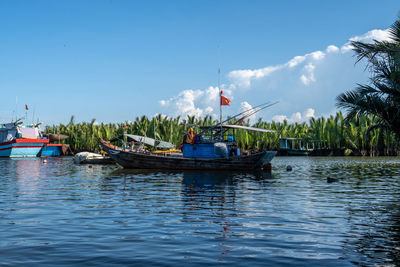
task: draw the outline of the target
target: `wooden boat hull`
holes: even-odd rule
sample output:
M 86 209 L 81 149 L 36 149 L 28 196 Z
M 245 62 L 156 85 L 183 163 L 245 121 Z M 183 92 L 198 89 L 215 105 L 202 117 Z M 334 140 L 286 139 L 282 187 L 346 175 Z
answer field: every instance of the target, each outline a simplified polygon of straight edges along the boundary
M 186 158 L 179 156 L 172 156 L 148 154 L 144 153 L 117 149 L 113 146 L 101 140 L 99 141 L 104 151 L 121 166 L 125 168 L 136 169 L 157 169 L 180 170 L 252 170 L 261 169 L 266 164 L 270 162 L 277 152 L 275 151 L 266 151 L 244 156 L 236 156 L 225 158 L 210 159 L 206 158 Z

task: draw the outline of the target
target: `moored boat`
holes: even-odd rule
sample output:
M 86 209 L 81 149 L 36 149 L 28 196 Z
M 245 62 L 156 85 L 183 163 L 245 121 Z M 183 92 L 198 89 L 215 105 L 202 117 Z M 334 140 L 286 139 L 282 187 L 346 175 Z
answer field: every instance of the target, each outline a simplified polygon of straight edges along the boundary
M 75 155 L 74 156 L 74 162 L 77 164 L 111 164 L 115 163 L 111 158 L 102 154 L 90 152 L 80 152 Z
M 71 152 L 69 144 L 61 144 L 60 142 L 65 140 L 69 137 L 68 136 L 59 134 L 42 134 L 49 139 L 49 143 L 44 145 L 42 149 L 39 154 L 39 156 L 44 157 L 56 157 L 64 155 L 66 155 L 69 153 L 73 153 Z
M 308 144 L 305 148 L 302 144 L 303 139 L 301 138 L 281 138 L 279 143 L 280 147 L 279 152 L 281 156 L 308 156 L 312 149 L 308 149 Z
M 50 157 L 55 157 L 63 155 L 63 144 L 53 144 L 49 143 L 44 145 L 40 152 L 40 156 L 45 157 L 43 156 Z
M 196 135 L 191 127 L 184 136 L 181 147 L 182 153 L 154 153 L 148 150 L 135 148 L 134 142 L 146 143 L 139 136 L 133 135 L 125 135 L 118 139 L 122 142 L 122 147 L 114 146 L 111 141 L 105 141 L 100 138 L 99 141 L 102 148 L 113 159 L 120 165 L 125 168 L 138 169 L 156 169 L 179 170 L 232 170 L 245 171 L 261 169 L 270 170 L 270 162 L 277 152 L 275 151 L 259 151 L 252 153 L 243 154 L 236 144 L 234 137 L 235 130 L 257 131 L 258 132 L 270 133 L 275 131 L 233 124 L 233 125 L 225 124 L 229 121 L 241 117 L 236 123 L 242 123 L 246 119 L 258 112 L 276 103 L 265 103 L 244 111 L 224 121 L 222 119 L 222 106 L 230 105 L 231 100 L 223 96 L 224 92 L 220 90 L 220 124 L 211 126 L 200 127 L 200 132 Z M 170 150 L 173 145 L 163 141 L 157 141 L 153 139 L 146 142 L 155 147 L 163 147 Z M 126 142 L 129 136 L 133 141 L 130 148 Z M 185 122 L 185 132 L 187 125 Z
M 43 145 L 49 143 L 49 141 L 47 138 L 43 138 L 39 130 L 39 124 L 27 125 L 22 125 L 22 121 L 12 122 L 13 123 L 0 124 L 0 157 L 37 157 Z
M 277 152 L 275 151 L 260 151 L 246 155 L 242 155 L 236 146 L 232 135 L 227 135 L 226 141 L 223 137 L 228 130 L 233 129 L 237 129 L 250 130 L 264 132 L 272 132 L 267 130 L 249 127 L 245 127 L 236 125 L 221 125 L 223 126 L 202 127 L 202 132 L 197 135 L 190 131 L 185 135 L 182 147 L 183 154 L 167 154 L 154 153 L 144 150 L 138 150 L 115 146 L 108 141 L 99 140 L 103 150 L 120 165 L 125 168 L 138 169 L 157 169 L 180 170 L 252 170 L 261 169 L 270 162 Z M 210 134 L 205 135 L 206 131 Z

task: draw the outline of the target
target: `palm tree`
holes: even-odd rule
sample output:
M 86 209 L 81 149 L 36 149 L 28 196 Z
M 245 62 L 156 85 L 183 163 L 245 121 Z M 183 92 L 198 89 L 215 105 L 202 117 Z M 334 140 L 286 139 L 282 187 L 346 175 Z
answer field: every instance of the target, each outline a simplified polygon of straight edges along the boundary
M 367 58 L 369 68 L 372 72 L 372 76 L 368 85 L 359 85 L 353 90 L 340 94 L 337 98 L 337 107 L 344 108 L 348 111 L 347 118 L 352 118 L 356 115 L 373 115 L 376 119 L 376 123 L 368 129 L 370 131 L 376 128 L 386 129 L 393 132 L 399 137 L 400 135 L 400 40 L 400 17 L 389 29 L 390 41 L 380 41 L 374 40 L 372 44 L 355 41 L 351 42 L 357 57 L 357 62 Z

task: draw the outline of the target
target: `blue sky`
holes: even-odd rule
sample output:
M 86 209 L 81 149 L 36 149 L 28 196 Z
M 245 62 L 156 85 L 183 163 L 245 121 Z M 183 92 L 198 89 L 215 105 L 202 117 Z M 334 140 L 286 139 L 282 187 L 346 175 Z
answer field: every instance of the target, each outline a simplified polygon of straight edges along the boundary
M 352 89 L 357 82 L 365 82 L 368 76 L 362 65 L 354 65 L 354 58 L 351 51 L 343 50 L 350 38 L 369 38 L 379 36 L 396 20 L 400 7 L 398 1 L 129 1 L 0 1 L 0 88 L 3 100 L 0 109 L 0 121 L 9 121 L 16 109 L 21 116 L 25 103 L 30 107 L 29 118 L 34 114 L 46 124 L 67 123 L 73 114 L 77 121 L 88 121 L 95 117 L 100 122 L 123 122 L 142 115 L 152 116 L 159 113 L 171 116 L 191 114 L 204 115 L 218 113 L 216 96 L 218 57 L 218 46 L 220 49 L 221 81 L 228 97 L 232 98 L 232 105 L 224 108 L 224 114 L 238 113 L 240 109 L 268 101 L 279 101 L 279 104 L 258 115 L 265 120 L 286 118 L 293 121 L 300 121 L 312 116 L 328 115 L 335 111 L 335 96 L 345 90 Z

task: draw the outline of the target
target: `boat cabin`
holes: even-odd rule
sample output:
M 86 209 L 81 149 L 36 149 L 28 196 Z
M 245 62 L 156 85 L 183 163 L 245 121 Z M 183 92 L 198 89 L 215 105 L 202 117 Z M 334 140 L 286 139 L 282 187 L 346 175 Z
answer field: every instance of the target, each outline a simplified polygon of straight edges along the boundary
M 240 156 L 241 152 L 237 146 L 234 138 L 236 129 L 250 130 L 270 133 L 275 131 L 243 126 L 237 125 L 218 125 L 212 126 L 200 127 L 200 133 L 196 135 L 194 134 L 191 128 L 184 137 L 183 143 L 182 145 L 183 157 L 194 158 L 225 158 L 235 156 Z
M 40 138 L 40 133 L 38 128 L 34 125 L 20 126 L 21 123 L 15 122 L 17 123 L 12 123 L 0 124 L 0 143 L 7 142 L 9 142 L 15 139 L 36 139 Z
M 16 138 L 17 130 L 17 129 L 14 123 L 9 123 L 5 124 L 1 124 L 0 127 L 0 143 L 7 142 L 9 142 Z

